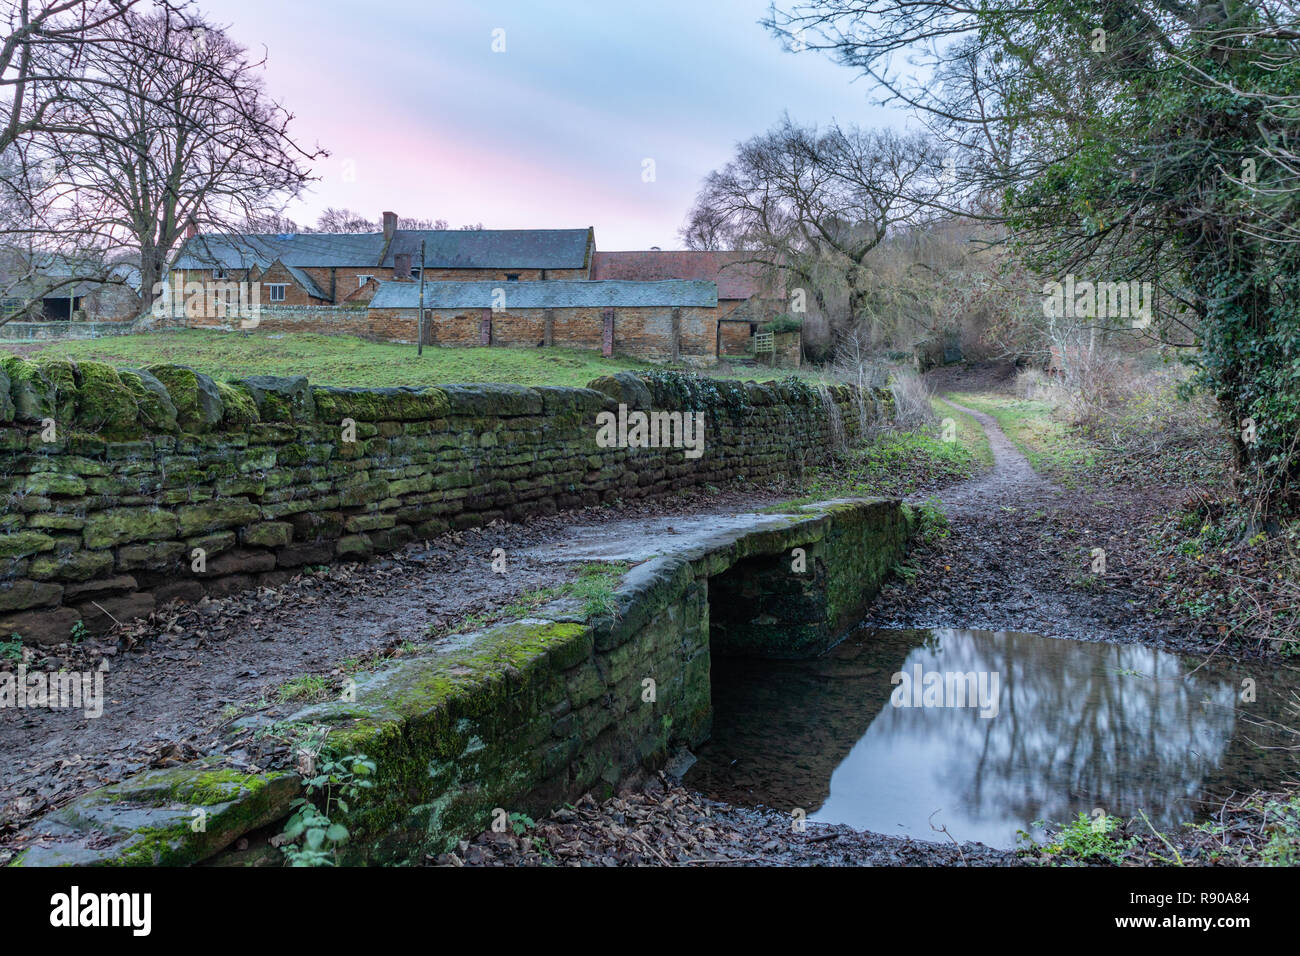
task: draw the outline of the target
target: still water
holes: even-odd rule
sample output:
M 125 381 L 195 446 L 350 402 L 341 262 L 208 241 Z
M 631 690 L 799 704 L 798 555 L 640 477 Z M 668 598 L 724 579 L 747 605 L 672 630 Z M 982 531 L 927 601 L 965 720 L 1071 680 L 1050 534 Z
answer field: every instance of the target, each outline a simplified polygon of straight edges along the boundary
M 1299 770 L 1300 673 L 1274 665 L 1206 665 L 1152 648 L 1071 641 L 1020 633 L 967 630 L 889 631 L 865 629 L 816 660 L 795 662 L 713 659 L 714 730 L 685 782 L 715 798 L 742 805 L 806 810 L 807 819 L 929 840 L 947 840 L 940 826 L 957 839 L 1013 848 L 1019 830 L 1041 835 L 1034 821 L 1064 821 L 1097 808 L 1127 818 L 1143 809 L 1159 828 L 1206 817 L 1226 796 L 1293 780 Z

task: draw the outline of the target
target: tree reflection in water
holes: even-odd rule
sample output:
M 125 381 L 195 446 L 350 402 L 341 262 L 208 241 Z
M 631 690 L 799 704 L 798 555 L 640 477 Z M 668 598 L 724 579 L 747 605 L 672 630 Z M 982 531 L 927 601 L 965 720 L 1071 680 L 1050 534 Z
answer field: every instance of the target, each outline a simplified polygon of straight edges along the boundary
M 1261 721 L 1295 722 L 1285 704 L 1299 684 L 1294 671 L 1251 669 L 1258 700 L 1248 704 L 1239 699 L 1244 674 L 1219 666 L 1199 667 L 1172 654 L 1141 646 L 1078 642 L 1016 633 L 944 629 L 932 631 L 859 631 L 821 659 L 803 662 L 714 660 L 714 735 L 687 781 L 714 796 L 737 803 L 807 810 L 810 819 L 926 839 L 944 839 L 929 824 L 945 826 L 955 838 L 1008 847 L 1037 820 L 1065 820 L 1097 808 L 1125 817 L 1144 809 L 1157 826 L 1170 826 L 1204 816 L 1207 800 L 1259 786 L 1274 786 L 1299 767 L 1281 734 L 1258 726 Z M 1001 691 L 996 718 L 981 718 L 978 708 L 893 707 L 890 675 L 919 664 L 925 672 L 998 672 Z

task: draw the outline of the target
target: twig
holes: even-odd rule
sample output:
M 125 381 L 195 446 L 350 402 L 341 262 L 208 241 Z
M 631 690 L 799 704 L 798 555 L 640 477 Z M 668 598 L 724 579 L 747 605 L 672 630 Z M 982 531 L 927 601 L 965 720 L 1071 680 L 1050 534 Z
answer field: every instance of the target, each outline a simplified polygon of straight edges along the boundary
M 1174 855 L 1176 861 L 1176 865 L 1181 866 L 1185 865 L 1180 853 L 1174 845 L 1162 834 L 1154 828 L 1144 810 L 1139 808 L 1138 812 L 1151 831 L 1169 848 Z
M 116 626 L 121 627 L 124 625 L 97 602 L 92 600 L 91 603 L 109 617 L 113 621 Z

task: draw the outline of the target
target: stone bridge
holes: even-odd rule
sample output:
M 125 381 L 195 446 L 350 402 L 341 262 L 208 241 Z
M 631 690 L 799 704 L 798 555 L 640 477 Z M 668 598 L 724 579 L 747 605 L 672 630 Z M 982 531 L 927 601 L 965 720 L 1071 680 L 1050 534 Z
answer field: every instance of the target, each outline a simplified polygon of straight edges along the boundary
M 352 832 L 343 859 L 354 864 L 417 861 L 489 826 L 496 808 L 537 816 L 590 790 L 605 796 L 626 776 L 661 767 L 676 746 L 694 747 L 709 737 L 712 712 L 709 662 L 714 654 L 793 658 L 820 655 L 857 622 L 910 539 L 911 515 L 897 500 L 848 500 L 790 507 L 780 512 L 662 519 L 576 528 L 565 544 L 533 556 L 564 563 L 617 562 L 626 567 L 605 604 L 570 595 L 545 605 L 525 618 L 447 639 L 420 656 L 401 658 L 357 677 L 354 699 L 306 707 L 280 729 L 306 738 L 327 729 L 326 749 L 335 755 L 366 754 L 377 762 L 376 784 L 339 819 Z M 153 771 L 83 796 L 33 825 L 40 838 L 13 865 L 190 864 L 215 856 L 222 863 L 277 862 L 280 854 L 266 843 L 301 787 L 292 773 L 245 774 L 202 761 L 182 768 Z M 204 808 L 207 831 L 195 834 L 190 826 L 197 807 Z M 244 835 L 253 835 L 245 851 L 227 849 Z

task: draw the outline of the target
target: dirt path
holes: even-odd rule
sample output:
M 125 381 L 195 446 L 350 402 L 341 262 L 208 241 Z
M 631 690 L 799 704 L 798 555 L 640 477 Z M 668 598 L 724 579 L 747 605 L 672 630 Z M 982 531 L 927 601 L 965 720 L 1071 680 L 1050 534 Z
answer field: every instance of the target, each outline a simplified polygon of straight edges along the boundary
M 0 846 L 27 821 L 89 789 L 121 779 L 146 768 L 173 765 L 203 754 L 222 753 L 235 765 L 265 766 L 281 744 L 252 730 L 235 737 L 228 732 L 234 720 L 260 727 L 301 709 L 302 700 L 280 700 L 281 686 L 309 675 L 323 676 L 330 693 L 345 675 L 340 666 L 375 655 L 411 653 L 430 640 L 429 629 L 451 624 L 468 614 L 490 617 L 526 592 L 568 582 L 573 562 L 557 561 L 550 551 L 571 540 L 578 529 L 632 521 L 648 527 L 661 518 L 753 509 L 782 498 L 773 491 L 697 494 L 662 501 L 580 511 L 450 534 L 365 565 L 338 565 L 314 574 L 302 574 L 276 590 L 264 588 L 194 605 L 175 604 L 104 639 L 59 647 L 26 662 L 29 669 L 89 671 L 107 658 L 103 715 L 89 719 L 81 710 L 40 708 L 0 710 L 0 751 L 5 757 L 0 783 Z M 507 574 L 492 573 L 493 550 L 505 551 Z
M 1151 602 L 1129 575 L 1128 552 L 1142 545 L 1135 532 L 1144 516 L 1175 505 L 1177 490 L 1086 486 L 1067 490 L 1037 473 L 991 416 L 945 399 L 948 404 L 978 421 L 989 439 L 995 464 L 989 473 L 942 491 L 938 496 L 950 524 L 950 536 L 919 547 L 910 560 L 920 571 L 910 583 L 898 582 L 886 588 L 872 609 L 867 624 L 897 627 L 954 627 L 1022 631 L 1081 640 L 1148 643 L 1173 650 L 1202 651 L 1208 648 L 1150 609 Z M 1093 573 L 1094 548 L 1105 551 L 1105 574 Z

